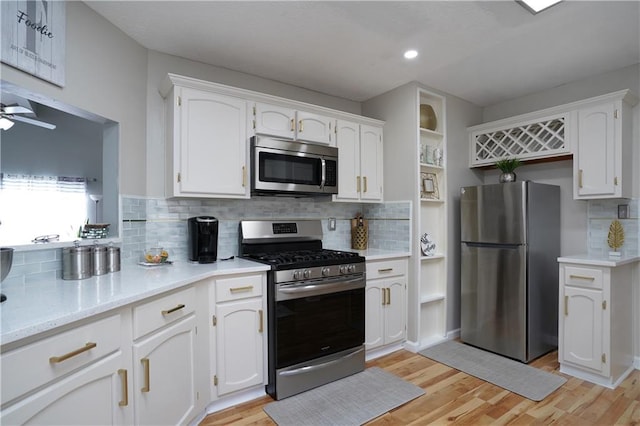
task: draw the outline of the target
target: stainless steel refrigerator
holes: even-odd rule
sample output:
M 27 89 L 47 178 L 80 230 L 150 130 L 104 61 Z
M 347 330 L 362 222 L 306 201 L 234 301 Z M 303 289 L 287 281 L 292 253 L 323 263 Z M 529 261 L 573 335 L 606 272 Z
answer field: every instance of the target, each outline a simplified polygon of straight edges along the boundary
M 524 181 L 461 188 L 460 206 L 461 212 L 461 340 L 468 344 L 527 363 L 557 347 L 558 309 L 558 272 L 557 259 L 560 254 L 560 187 Z

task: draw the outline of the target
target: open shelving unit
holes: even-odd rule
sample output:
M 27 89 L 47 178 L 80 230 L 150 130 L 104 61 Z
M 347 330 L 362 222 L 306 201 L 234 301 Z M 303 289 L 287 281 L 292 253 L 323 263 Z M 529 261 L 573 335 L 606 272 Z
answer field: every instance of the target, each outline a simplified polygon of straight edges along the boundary
M 436 128 L 431 130 L 420 127 L 420 120 L 418 116 L 418 161 L 419 177 L 418 181 L 419 213 L 416 218 L 416 227 L 420 236 L 427 232 L 436 245 L 435 255 L 425 256 L 420 247 L 416 248 L 416 258 L 419 258 L 416 280 L 419 287 L 418 312 L 419 321 L 418 344 L 422 348 L 436 343 L 446 338 L 447 269 L 447 248 L 446 155 L 446 134 L 445 99 L 441 96 L 418 88 L 417 109 L 419 113 L 421 104 L 426 104 L 432 107 L 436 117 Z M 428 183 L 423 182 L 426 175 Z

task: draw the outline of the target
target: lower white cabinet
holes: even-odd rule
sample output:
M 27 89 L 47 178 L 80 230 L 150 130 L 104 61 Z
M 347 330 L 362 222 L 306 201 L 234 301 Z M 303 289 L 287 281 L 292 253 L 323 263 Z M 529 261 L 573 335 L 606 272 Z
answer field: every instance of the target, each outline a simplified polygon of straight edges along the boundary
M 609 388 L 615 388 L 633 368 L 632 271 L 632 263 L 616 266 L 599 266 L 560 262 L 559 343 L 559 352 L 560 371 Z
M 192 315 L 134 344 L 133 351 L 133 388 L 135 419 L 135 425 L 184 424 L 197 414 L 196 379 L 195 351 L 196 343 L 195 316 Z
M 368 350 L 404 340 L 406 336 L 406 281 L 407 260 L 396 260 L 367 261 L 367 279 L 365 295 L 366 320 L 365 325 L 365 349 Z
M 214 281 L 212 295 L 215 299 L 215 311 L 213 315 L 213 337 L 210 342 L 211 352 L 215 357 L 211 363 L 213 374 L 213 384 L 212 395 L 221 396 L 265 383 L 265 371 L 266 313 L 263 297 L 266 279 L 264 274 L 246 274 L 221 278 Z
M 118 352 L 98 361 L 26 398 L 2 410 L 0 418 L 0 423 L 4 425 L 32 424 L 71 425 L 112 424 L 132 424 L 129 407 L 131 403 L 127 389 L 128 377 L 128 370 L 121 368 L 126 362 L 122 353 Z

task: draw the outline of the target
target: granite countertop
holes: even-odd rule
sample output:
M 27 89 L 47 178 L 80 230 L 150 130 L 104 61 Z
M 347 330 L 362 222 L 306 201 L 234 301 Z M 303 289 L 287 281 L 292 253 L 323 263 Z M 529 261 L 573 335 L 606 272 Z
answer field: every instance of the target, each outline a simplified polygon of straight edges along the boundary
M 80 320 L 137 302 L 146 298 L 179 288 L 204 279 L 222 275 L 268 271 L 270 266 L 243 259 L 235 258 L 210 264 L 195 264 L 184 261 L 177 261 L 171 264 L 149 267 L 138 265 L 123 265 L 121 271 L 93 277 L 82 280 L 62 280 L 17 286 L 3 286 L 2 291 L 8 299 L 0 305 L 0 315 L 1 325 L 0 344 L 4 345 Z
M 570 263 L 595 266 L 615 267 L 630 263 L 632 263 L 640 261 L 640 256 L 626 256 L 620 257 L 598 256 L 586 254 L 579 254 L 581 255 L 562 256 L 557 259 L 558 262 L 563 263 Z

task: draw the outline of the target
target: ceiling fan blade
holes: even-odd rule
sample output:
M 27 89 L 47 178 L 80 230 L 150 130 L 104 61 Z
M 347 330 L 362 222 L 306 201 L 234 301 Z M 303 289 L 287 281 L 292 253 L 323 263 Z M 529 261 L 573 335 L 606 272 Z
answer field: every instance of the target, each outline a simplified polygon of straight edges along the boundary
M 2 111 L 6 114 L 19 114 L 32 113 L 34 112 L 30 109 L 19 105 L 14 105 L 16 106 L 4 106 Z
M 30 124 L 53 130 L 56 128 L 56 125 L 45 122 L 42 121 L 29 118 L 16 115 L 12 115 L 8 117 L 12 120 L 19 121 Z

